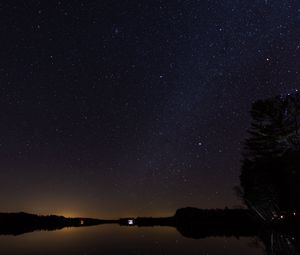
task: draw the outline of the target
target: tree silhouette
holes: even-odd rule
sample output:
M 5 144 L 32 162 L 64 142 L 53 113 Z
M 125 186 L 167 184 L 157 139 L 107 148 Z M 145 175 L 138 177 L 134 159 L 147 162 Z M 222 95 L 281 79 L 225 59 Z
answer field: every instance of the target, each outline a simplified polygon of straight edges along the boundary
M 257 211 L 258 215 L 265 220 L 269 220 L 277 216 L 280 211 L 288 211 L 300 208 L 297 196 L 300 195 L 300 180 L 299 176 L 300 168 L 300 134 L 299 130 L 300 126 L 300 93 L 291 95 L 279 96 L 264 100 L 260 100 L 253 103 L 251 113 L 252 118 L 251 127 L 248 132 L 250 136 L 245 140 L 244 151 L 244 157 L 240 179 L 243 190 L 242 196 L 246 204 L 251 208 Z

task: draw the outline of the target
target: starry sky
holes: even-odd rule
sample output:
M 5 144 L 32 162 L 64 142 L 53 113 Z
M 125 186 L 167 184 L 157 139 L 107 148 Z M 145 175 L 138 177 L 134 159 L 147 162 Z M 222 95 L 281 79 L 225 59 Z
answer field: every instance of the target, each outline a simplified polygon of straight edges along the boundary
M 57 1 L 53 0 L 7 0 L 0 3 L 0 175 L 0 211 L 25 211 L 43 214 L 54 213 L 69 216 L 86 216 L 109 218 L 131 216 L 163 216 L 173 214 L 178 207 L 193 206 L 203 208 L 234 207 L 242 205 L 232 188 L 239 184 L 239 176 L 242 147 L 250 121 L 249 110 L 253 101 L 275 95 L 291 93 L 299 89 L 300 73 L 300 4 L 298 0 L 150 0 Z

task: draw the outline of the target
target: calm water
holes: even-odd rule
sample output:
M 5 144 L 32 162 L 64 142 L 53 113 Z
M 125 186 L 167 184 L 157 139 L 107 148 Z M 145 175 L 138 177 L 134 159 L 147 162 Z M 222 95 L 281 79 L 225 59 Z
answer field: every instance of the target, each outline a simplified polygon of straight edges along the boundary
M 97 254 L 141 254 L 145 255 L 150 254 L 180 254 L 215 255 L 220 254 L 241 255 L 257 255 L 264 254 L 264 246 L 257 238 L 253 238 L 217 237 L 211 237 L 203 239 L 191 239 L 181 236 L 179 232 L 174 228 L 168 227 L 121 227 L 117 225 L 99 225 L 101 226 L 77 228 L 67 228 L 62 230 L 45 232 L 34 232 L 17 236 L 0 236 L 0 254 L 10 255 L 14 254 L 52 254 L 78 254 L 82 255 Z

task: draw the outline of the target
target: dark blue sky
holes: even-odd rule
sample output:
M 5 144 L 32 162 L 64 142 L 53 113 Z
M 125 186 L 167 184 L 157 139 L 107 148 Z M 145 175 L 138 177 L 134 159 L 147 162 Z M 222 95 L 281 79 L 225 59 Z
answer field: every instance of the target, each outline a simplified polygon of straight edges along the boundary
M 300 70 L 300 3 L 296 1 L 262 0 L 240 1 L 236 0 L 146 1 L 123 0 L 97 1 L 0 1 L 1 60 L 0 65 L 0 188 L 0 211 L 21 211 L 105 217 L 172 214 L 177 208 L 184 206 L 211 207 L 232 207 L 240 204 L 233 191 L 233 187 L 239 184 L 239 172 L 243 140 L 250 123 L 249 110 L 253 101 L 274 95 L 291 93 L 299 88 Z

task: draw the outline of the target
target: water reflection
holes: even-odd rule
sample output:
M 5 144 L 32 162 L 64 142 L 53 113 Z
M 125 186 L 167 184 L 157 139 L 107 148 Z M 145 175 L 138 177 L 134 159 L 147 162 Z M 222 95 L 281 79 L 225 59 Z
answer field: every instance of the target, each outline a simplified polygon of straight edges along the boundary
M 249 237 L 243 237 L 239 239 L 232 237 L 225 238 L 221 237 L 210 237 L 197 240 L 183 237 L 174 227 L 121 227 L 117 225 L 101 225 L 93 227 L 71 228 L 57 231 L 43 232 L 34 232 L 18 236 L 0 236 L 0 254 L 12 255 L 27 254 L 88 254 L 185 254 L 230 254 L 234 255 L 243 254 L 247 255 L 254 254 L 264 254 L 263 249 L 263 244 L 260 242 L 258 247 L 251 245 L 255 240 L 255 238 Z
M 0 254 L 59 254 L 63 253 L 68 254 L 118 254 L 122 253 L 129 254 L 222 254 L 248 254 L 293 255 L 300 254 L 299 235 L 299 231 L 291 232 L 281 232 L 268 230 L 250 229 L 243 230 L 231 228 L 194 228 L 182 226 L 151 226 L 146 227 L 132 226 L 120 226 L 116 224 L 104 224 L 91 227 L 71 227 L 53 231 L 37 231 L 17 236 L 9 235 L 0 232 Z
M 266 253 L 272 255 L 295 255 L 300 254 L 299 235 L 294 233 L 284 233 L 276 232 L 272 231 L 274 232 L 265 232 L 261 235 L 260 236 L 261 239 L 265 245 Z
M 266 254 L 275 255 L 295 255 L 300 254 L 300 237 L 299 232 L 297 229 L 293 232 L 289 231 L 290 232 L 282 231 L 269 230 L 263 229 L 234 229 L 213 229 L 215 228 L 205 230 L 203 229 L 188 229 L 184 227 L 177 227 L 177 230 L 185 237 L 197 239 L 206 238 L 214 236 L 222 236 L 227 237 L 236 236 L 236 238 L 245 237 L 250 237 L 255 238 L 259 241 L 256 243 L 262 243 L 265 248 Z

